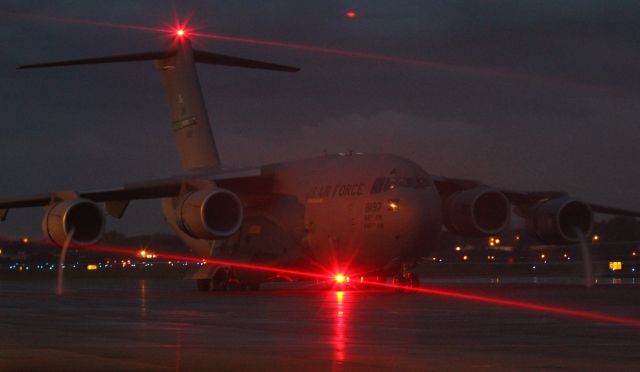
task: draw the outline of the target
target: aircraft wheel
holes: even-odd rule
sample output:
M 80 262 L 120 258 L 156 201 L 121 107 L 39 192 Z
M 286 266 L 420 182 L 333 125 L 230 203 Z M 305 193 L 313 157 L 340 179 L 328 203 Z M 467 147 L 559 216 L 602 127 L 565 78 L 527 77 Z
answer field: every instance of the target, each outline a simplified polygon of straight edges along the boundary
M 419 274 L 418 274 L 414 272 L 410 272 L 408 276 L 408 285 L 413 288 L 419 288 L 420 286 L 420 279 Z
M 212 282 L 214 291 L 225 291 L 229 289 L 228 287 L 229 278 L 229 274 L 228 270 L 224 269 L 221 269 L 217 270 L 213 277 Z
M 407 279 L 400 275 L 393 276 L 392 283 L 395 287 L 395 291 L 399 293 L 400 293 L 404 292 L 404 288 L 401 288 L 408 285 L 408 283 Z
M 196 280 L 197 288 L 198 290 L 204 292 L 210 291 L 211 287 L 212 281 L 211 279 L 198 279 Z
M 228 289 L 227 282 L 226 280 L 213 280 L 213 288 L 212 286 L 213 291 L 225 291 Z
M 243 287 L 238 280 L 230 279 L 225 283 L 226 289 L 226 290 L 231 291 L 237 291 L 242 290 L 244 289 L 244 285 Z
M 243 290 L 254 291 L 258 291 L 260 287 L 260 285 L 258 282 L 252 281 L 248 281 L 250 282 L 245 282 L 242 284 L 242 288 Z

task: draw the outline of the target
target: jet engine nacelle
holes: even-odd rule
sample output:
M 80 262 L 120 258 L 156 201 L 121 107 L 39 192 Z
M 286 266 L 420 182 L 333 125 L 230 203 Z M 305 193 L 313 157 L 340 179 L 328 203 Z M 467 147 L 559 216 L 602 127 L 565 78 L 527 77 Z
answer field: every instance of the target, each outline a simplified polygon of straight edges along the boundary
M 230 191 L 219 188 L 214 188 L 195 191 L 183 195 L 178 201 L 176 211 L 178 227 L 185 233 L 194 238 L 199 239 L 217 239 L 229 237 L 239 229 L 242 222 L 243 214 L 243 209 L 242 204 L 238 197 Z
M 91 245 L 96 243 L 101 240 L 104 233 L 105 220 L 105 216 L 102 208 L 92 201 L 85 199 L 77 198 L 56 203 L 49 206 L 45 213 L 42 224 L 44 236 L 52 242 L 61 247 L 68 241 L 72 244 L 81 245 Z
M 498 190 L 488 187 L 478 187 L 471 189 L 457 192 L 451 195 L 445 202 L 443 206 L 444 212 L 444 221 L 445 225 L 450 231 L 460 235 L 474 237 L 480 237 L 493 235 L 498 233 L 505 229 L 509 223 L 510 219 L 510 203 L 504 194 Z
M 539 203 L 530 208 L 527 221 L 528 226 L 532 233 L 545 243 L 550 244 L 560 244 L 577 242 L 580 238 L 575 229 L 577 228 L 584 237 L 590 233 L 593 223 L 593 213 L 589 205 L 576 199 L 568 197 L 547 200 Z

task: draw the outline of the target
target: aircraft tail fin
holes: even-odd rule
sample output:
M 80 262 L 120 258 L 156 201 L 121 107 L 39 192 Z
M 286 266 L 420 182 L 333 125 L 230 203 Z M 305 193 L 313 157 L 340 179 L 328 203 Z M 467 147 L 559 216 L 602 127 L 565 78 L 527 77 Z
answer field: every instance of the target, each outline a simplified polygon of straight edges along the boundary
M 219 54 L 193 50 L 187 37 L 177 40 L 176 47 L 168 50 L 85 59 L 69 60 L 19 66 L 19 69 L 25 69 L 138 61 L 155 60 L 157 68 L 160 72 L 171 114 L 174 131 L 183 169 L 188 170 L 207 168 L 217 168 L 220 164 L 219 155 L 211 129 L 195 66 L 196 62 L 208 64 L 289 72 L 296 72 L 298 68 Z

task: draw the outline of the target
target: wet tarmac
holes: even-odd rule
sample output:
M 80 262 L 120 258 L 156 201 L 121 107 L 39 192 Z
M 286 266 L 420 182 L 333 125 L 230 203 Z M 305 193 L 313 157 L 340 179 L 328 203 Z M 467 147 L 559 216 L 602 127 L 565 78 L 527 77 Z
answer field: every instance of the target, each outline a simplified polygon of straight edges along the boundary
M 519 370 L 638 370 L 640 366 L 640 328 L 464 300 L 417 293 L 397 293 L 386 290 L 354 291 L 327 291 L 303 288 L 299 285 L 274 285 L 258 292 L 199 293 L 190 281 L 160 280 L 75 280 L 66 282 L 64 295 L 56 296 L 56 282 L 40 280 L 0 281 L 0 370 L 306 370 L 395 370 L 400 371 Z M 453 281 L 423 284 L 468 293 L 592 311 L 621 317 L 640 318 L 640 286 L 631 284 L 603 285 L 587 288 L 572 284 L 490 283 Z

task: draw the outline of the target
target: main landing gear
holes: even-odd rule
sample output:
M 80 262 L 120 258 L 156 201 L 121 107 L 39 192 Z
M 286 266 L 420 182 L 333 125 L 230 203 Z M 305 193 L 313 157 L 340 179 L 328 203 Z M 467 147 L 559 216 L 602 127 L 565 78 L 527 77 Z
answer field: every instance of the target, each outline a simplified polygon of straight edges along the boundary
M 260 287 L 260 282 L 248 280 L 242 281 L 234 275 L 232 270 L 229 268 L 220 268 L 215 273 L 211 279 L 196 279 L 196 284 L 199 291 L 207 292 L 212 290 L 215 291 L 238 291 L 242 290 L 257 291 Z

